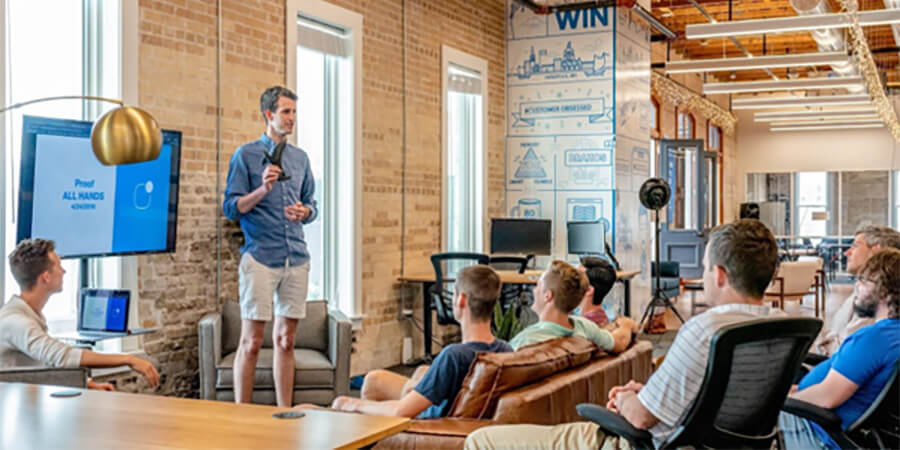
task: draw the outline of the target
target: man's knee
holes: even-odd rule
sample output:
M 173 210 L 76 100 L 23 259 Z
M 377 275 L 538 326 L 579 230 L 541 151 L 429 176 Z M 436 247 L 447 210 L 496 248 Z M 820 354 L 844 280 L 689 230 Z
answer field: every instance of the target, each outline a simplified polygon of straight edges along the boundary
M 379 397 L 379 394 L 383 389 L 385 377 L 391 373 L 382 369 L 376 369 L 378 370 L 373 370 L 367 373 L 364 378 L 360 393 L 362 398 L 370 399 L 375 397 Z
M 259 335 L 252 333 L 250 334 L 242 334 L 240 339 L 239 346 L 239 351 L 249 355 L 258 355 L 263 342 L 263 338 L 261 334 Z

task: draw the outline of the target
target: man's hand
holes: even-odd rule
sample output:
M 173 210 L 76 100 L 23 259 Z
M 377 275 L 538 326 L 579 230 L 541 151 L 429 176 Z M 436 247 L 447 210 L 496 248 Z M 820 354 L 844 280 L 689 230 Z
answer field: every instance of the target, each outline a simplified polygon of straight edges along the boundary
M 128 365 L 134 370 L 142 374 L 148 382 L 149 386 L 154 388 L 159 385 L 160 376 L 154 366 L 149 362 L 145 360 L 132 356 Z
M 263 187 L 266 193 L 270 192 L 272 188 L 282 172 L 280 168 L 274 165 L 267 165 L 264 170 L 262 175 Z
M 620 316 L 614 321 L 617 325 L 619 327 L 627 328 L 631 329 L 632 333 L 636 334 L 640 332 L 638 324 L 635 321 L 628 317 Z
M 106 391 L 115 391 L 115 387 L 109 383 L 97 383 L 89 379 L 87 382 L 87 389 Z
M 619 391 L 611 401 L 617 413 L 622 409 L 623 402 L 630 397 L 637 395 L 635 391 L 629 390 L 623 390 Z
M 624 392 L 632 392 L 636 394 L 642 389 L 644 385 L 631 379 L 626 385 L 613 387 L 610 391 L 608 395 L 608 402 L 606 408 L 618 413 L 616 406 L 616 399 L 619 393 Z
M 295 204 L 284 207 L 285 217 L 292 221 L 297 222 L 305 220 L 310 216 L 311 212 L 310 208 L 306 207 L 299 201 Z
M 334 400 L 331 407 L 336 410 L 346 412 L 357 412 L 358 399 L 344 396 L 337 396 Z

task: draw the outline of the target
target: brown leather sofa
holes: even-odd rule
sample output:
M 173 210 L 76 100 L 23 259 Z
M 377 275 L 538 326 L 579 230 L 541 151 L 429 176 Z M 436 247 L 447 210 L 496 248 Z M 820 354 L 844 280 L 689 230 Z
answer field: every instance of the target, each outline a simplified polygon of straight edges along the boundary
M 585 402 L 605 404 L 609 390 L 616 385 L 623 385 L 632 379 L 642 382 L 650 377 L 652 345 L 647 341 L 640 341 L 618 356 L 607 355 L 587 340 L 575 337 L 556 339 L 526 347 L 512 353 L 481 353 L 473 363 L 448 417 L 439 419 L 414 420 L 406 431 L 383 440 L 377 444 L 376 449 L 459 449 L 470 432 L 487 425 L 524 423 L 550 425 L 584 420 L 577 415 L 575 405 Z

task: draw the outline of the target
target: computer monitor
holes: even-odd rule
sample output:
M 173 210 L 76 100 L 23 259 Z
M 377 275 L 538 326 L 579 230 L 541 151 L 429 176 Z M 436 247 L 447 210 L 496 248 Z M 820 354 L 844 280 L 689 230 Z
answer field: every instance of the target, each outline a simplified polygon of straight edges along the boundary
M 500 254 L 545 255 L 551 255 L 552 227 L 552 221 L 548 219 L 495 218 L 491 218 L 491 254 Z
M 568 239 L 567 246 L 569 254 L 578 255 L 586 255 L 605 254 L 605 249 L 606 229 L 605 224 L 600 221 L 592 222 L 567 222 L 567 233 Z
M 130 291 L 126 290 L 96 289 L 84 289 L 80 291 L 79 312 L 77 328 L 79 332 L 115 332 L 126 333 L 129 314 Z

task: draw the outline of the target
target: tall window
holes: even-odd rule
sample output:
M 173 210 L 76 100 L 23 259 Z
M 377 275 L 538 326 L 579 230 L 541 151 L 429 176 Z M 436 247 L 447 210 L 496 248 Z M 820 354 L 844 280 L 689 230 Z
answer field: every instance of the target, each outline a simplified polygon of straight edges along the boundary
M 823 236 L 827 234 L 829 194 L 827 172 L 800 172 L 795 174 L 796 204 L 797 212 L 795 226 L 795 234 L 802 236 Z
M 356 120 L 355 109 L 355 68 L 353 30 L 319 17 L 300 15 L 297 22 L 296 73 L 298 144 L 308 155 L 315 180 L 316 198 L 319 212 L 318 218 L 304 229 L 311 258 L 310 267 L 308 299 L 327 299 L 332 305 L 353 315 L 356 311 L 354 295 L 338 280 L 345 280 L 355 266 L 353 237 L 356 229 L 356 187 L 353 181 L 356 162 L 355 143 Z
M 678 112 L 677 117 L 677 139 L 695 139 L 695 122 L 693 117 L 690 113 L 684 112 Z
M 721 128 L 710 123 L 708 125 L 707 150 L 710 151 L 721 152 L 722 148 L 721 143 Z
M 8 32 L 3 44 L 7 50 L 4 70 L 6 78 L 5 102 L 11 104 L 44 97 L 68 95 L 88 95 L 121 98 L 120 1 L 85 0 L 81 1 L 57 0 L 37 2 L 25 0 L 6 0 L 6 11 L 0 11 Z M 2 194 L 3 212 L 3 239 L 2 252 L 5 257 L 15 247 L 17 218 L 22 119 L 24 114 L 69 119 L 94 120 L 114 105 L 89 101 L 67 100 L 39 103 L 8 112 L 2 117 L 5 130 Z M 51 297 L 43 311 L 52 332 L 74 330 L 77 296 L 81 277 L 79 260 L 67 259 L 62 262 L 66 273 L 62 292 Z M 120 258 L 97 258 L 87 264 L 89 285 L 101 287 L 120 287 Z M 19 290 L 4 257 L 2 284 L 2 303 Z M 48 30 L 52 30 L 52 39 L 48 39 Z
M 483 251 L 485 176 L 485 108 L 487 63 L 483 60 L 444 46 L 442 55 L 444 103 L 444 206 L 443 210 L 444 248 L 448 251 Z
M 651 97 L 651 120 L 650 153 L 649 157 L 650 161 L 650 176 L 653 177 L 657 176 L 657 172 L 659 145 L 659 140 L 662 136 L 661 129 L 661 123 L 660 119 L 661 115 L 661 109 L 659 101 L 655 97 Z

